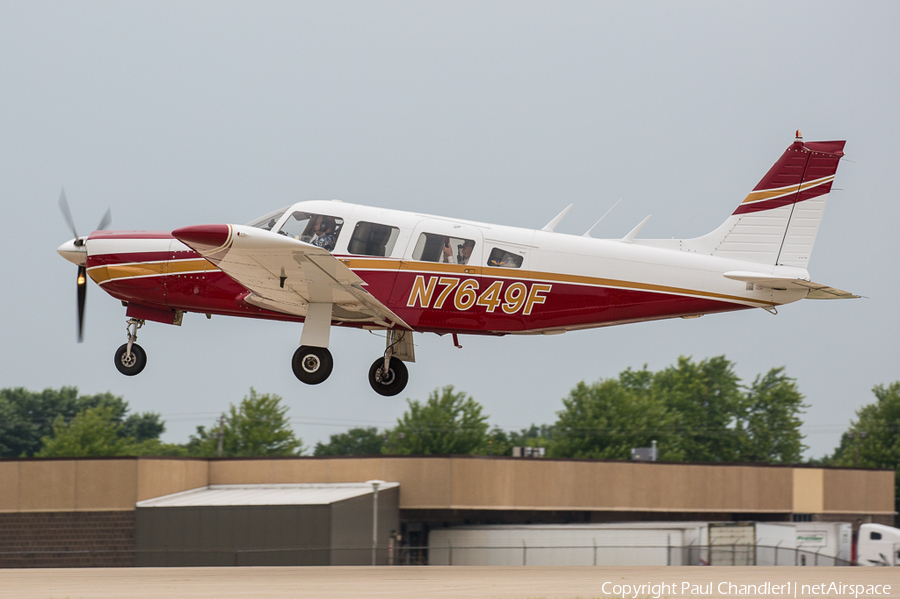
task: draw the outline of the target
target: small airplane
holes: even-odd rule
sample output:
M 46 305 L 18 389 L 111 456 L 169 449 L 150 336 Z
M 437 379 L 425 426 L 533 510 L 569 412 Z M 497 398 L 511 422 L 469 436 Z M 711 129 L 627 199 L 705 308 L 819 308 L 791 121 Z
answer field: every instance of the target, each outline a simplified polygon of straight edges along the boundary
M 148 362 L 145 351 L 136 343 L 137 332 L 147 321 L 179 325 L 187 312 L 302 322 L 300 345 L 292 357 L 293 372 L 300 381 L 314 386 L 328 379 L 334 364 L 328 349 L 331 325 L 385 332 L 386 349 L 369 368 L 369 382 L 376 392 L 387 397 L 400 393 L 409 381 L 405 362 L 415 362 L 413 333 L 449 334 L 459 348 L 458 334 L 551 334 L 635 322 L 761 308 L 776 314 L 778 306 L 804 299 L 854 298 L 859 296 L 811 281 L 807 267 L 845 141 L 804 142 L 798 130 L 794 142 L 718 229 L 693 239 L 637 239 L 646 219 L 621 239 L 601 239 L 553 232 L 571 205 L 539 231 L 331 201 L 306 201 L 272 212 L 246 225 L 216 224 L 183 227 L 170 232 L 105 231 L 109 214 L 88 237 L 78 237 L 63 191 L 59 204 L 75 236 L 56 251 L 78 266 L 78 339 L 82 337 L 86 275 L 126 307 L 127 341 L 114 353 L 117 370 L 128 376 L 139 374 Z

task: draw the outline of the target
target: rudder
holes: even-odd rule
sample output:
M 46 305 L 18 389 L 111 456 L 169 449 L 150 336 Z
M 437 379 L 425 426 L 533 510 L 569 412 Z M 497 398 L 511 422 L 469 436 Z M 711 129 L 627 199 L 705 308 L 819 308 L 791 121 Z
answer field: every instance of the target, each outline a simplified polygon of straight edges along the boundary
M 688 242 L 695 251 L 708 251 L 712 255 L 767 264 L 807 267 L 838 164 L 846 141 L 803 142 L 799 130 L 795 140 L 727 220 L 718 229 L 707 235 Z

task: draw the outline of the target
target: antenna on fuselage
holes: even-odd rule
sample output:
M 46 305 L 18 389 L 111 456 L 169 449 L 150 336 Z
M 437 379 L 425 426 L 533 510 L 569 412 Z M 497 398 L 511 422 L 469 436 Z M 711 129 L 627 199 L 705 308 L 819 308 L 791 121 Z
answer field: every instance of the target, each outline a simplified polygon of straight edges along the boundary
M 553 232 L 555 228 L 568 212 L 575 204 L 570 204 L 564 209 L 554 218 L 546 225 L 541 229 L 542 231 Z
M 621 201 L 624 198 L 620 198 L 611 208 L 607 210 L 605 214 L 599 219 L 594 224 L 591 228 L 589 228 L 587 232 L 583 234 L 583 237 L 591 237 L 590 233 Z
M 621 239 L 622 242 L 631 243 L 634 239 L 638 233 L 650 219 L 652 215 L 649 215 L 629 232 L 626 236 Z

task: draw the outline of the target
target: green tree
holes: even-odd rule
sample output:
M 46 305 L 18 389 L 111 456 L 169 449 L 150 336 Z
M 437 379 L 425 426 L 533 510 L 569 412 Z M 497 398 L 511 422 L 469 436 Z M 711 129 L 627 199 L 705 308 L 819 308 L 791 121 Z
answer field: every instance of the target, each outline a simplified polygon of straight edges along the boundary
M 120 431 L 121 436 L 127 438 L 132 438 L 139 442 L 158 439 L 165 430 L 165 425 L 159 414 L 147 412 L 140 414 L 130 414 L 123 422 Z
M 517 431 L 506 431 L 497 427 L 489 430 L 487 446 L 478 451 L 484 455 L 505 456 L 512 455 L 512 447 L 543 447 L 549 449 L 553 442 L 554 425 L 538 425 L 532 424 L 530 428 Z
M 482 414 L 482 406 L 469 396 L 462 392 L 454 392 L 452 385 L 433 391 L 424 404 L 416 400 L 407 400 L 409 408 L 399 420 L 397 426 L 391 431 L 383 452 L 388 454 L 419 455 L 442 454 L 468 454 L 482 452 L 488 440 L 487 416 Z
M 328 444 L 318 442 L 314 450 L 314 456 L 342 456 L 365 455 L 376 455 L 381 454 L 385 443 L 384 436 L 374 427 L 366 428 L 353 428 L 344 433 L 331 435 Z
M 740 381 L 733 369 L 733 364 L 722 355 L 695 363 L 688 357 L 681 356 L 675 366 L 671 366 L 653 375 L 649 386 L 653 394 L 662 401 L 674 417 L 673 427 L 679 431 L 676 440 L 686 461 L 699 462 L 726 462 L 739 460 L 740 435 L 736 428 L 737 420 L 740 415 L 743 398 Z
M 739 460 L 747 462 L 785 463 L 797 463 L 801 461 L 802 453 L 806 447 L 802 442 L 803 436 L 799 429 L 802 424 L 800 416 L 806 406 L 794 380 L 784 375 L 784 367 L 772 369 L 764 376 L 758 376 L 744 394 L 740 416 L 737 426 L 739 438 Z
M 645 370 L 636 372 L 627 369 L 616 379 L 601 380 L 591 385 L 580 382 L 563 401 L 564 409 L 557 413 L 558 419 L 554 427 L 553 440 L 550 446 L 550 454 L 555 457 L 565 457 L 607 459 L 629 459 L 631 448 L 651 446 L 651 441 L 656 440 L 660 449 L 660 459 L 676 461 L 683 458 L 679 444 L 675 440 L 674 424 L 677 420 L 664 403 L 649 390 L 649 374 Z
M 35 457 L 96 457 L 133 455 L 135 450 L 134 441 L 119 436 L 122 425 L 116 421 L 115 409 L 107 404 L 92 408 L 88 408 L 76 415 L 70 422 L 66 422 L 62 415 L 58 415 L 52 426 L 52 436 L 45 436 L 42 440 L 43 446 Z
M 102 406 L 110 407 L 113 418 L 117 423 L 132 422 L 135 430 L 140 428 L 142 440 L 158 438 L 165 428 L 158 414 L 147 413 L 139 415 L 135 414 L 126 417 L 129 405 L 122 398 L 108 393 L 79 396 L 77 387 L 63 387 L 58 390 L 48 388 L 40 392 L 33 392 L 23 388 L 12 388 L 0 389 L 0 457 L 32 456 L 42 449 L 42 438 L 52 437 L 57 418 L 61 417 L 64 423 L 70 422 L 80 413 L 87 409 Z M 134 436 L 131 427 L 118 429 L 119 438 Z M 152 420 L 153 426 L 146 425 Z M 138 422 L 145 423 L 138 427 Z
M 231 404 L 228 415 L 223 426 L 223 456 L 283 456 L 300 455 L 302 451 L 302 441 L 294 435 L 286 415 L 289 407 L 281 404 L 281 397 L 275 394 L 259 394 L 251 387 L 250 395 L 245 397 L 238 406 Z M 217 455 L 219 429 L 217 424 L 209 429 L 199 426 L 196 435 L 192 435 L 187 447 L 191 454 L 209 457 Z
M 842 437 L 841 443 L 829 461 L 833 465 L 850 467 L 879 468 L 897 469 L 898 497 L 900 497 L 900 380 L 887 386 L 877 385 L 873 389 L 876 401 L 861 408 L 856 413 L 857 417 Z

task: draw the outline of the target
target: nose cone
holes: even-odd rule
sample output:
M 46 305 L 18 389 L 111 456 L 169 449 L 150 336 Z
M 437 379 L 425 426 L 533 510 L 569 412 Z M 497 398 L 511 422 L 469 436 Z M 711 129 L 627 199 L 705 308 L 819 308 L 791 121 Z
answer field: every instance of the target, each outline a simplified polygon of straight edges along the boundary
M 64 243 L 57 248 L 57 252 L 65 259 L 79 266 L 84 266 L 86 262 L 86 255 L 87 257 L 86 247 L 84 244 L 84 239 L 75 238 Z
M 231 229 L 230 225 L 221 224 L 217 225 L 203 225 L 184 227 L 172 231 L 173 236 L 204 256 L 212 254 L 219 250 L 224 249 L 231 239 Z

